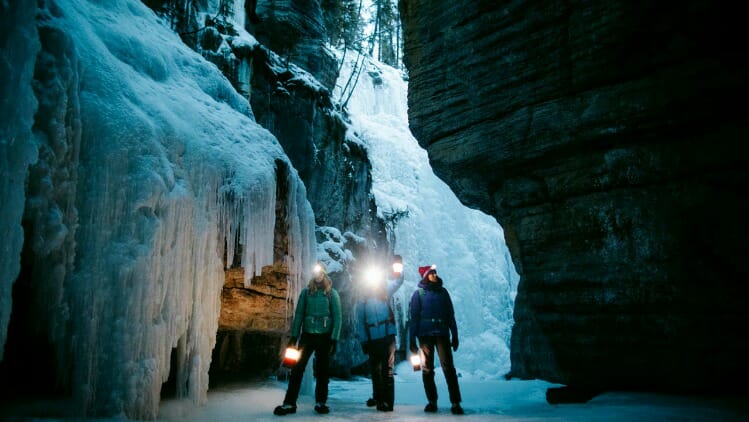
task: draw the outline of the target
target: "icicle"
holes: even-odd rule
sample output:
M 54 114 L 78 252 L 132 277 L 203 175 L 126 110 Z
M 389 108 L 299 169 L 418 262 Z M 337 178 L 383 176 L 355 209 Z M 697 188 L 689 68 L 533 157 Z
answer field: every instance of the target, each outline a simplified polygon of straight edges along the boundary
M 245 277 L 244 282 L 245 286 L 250 286 L 252 277 L 261 275 L 262 267 L 273 263 L 273 244 L 275 224 L 275 210 L 276 198 L 275 179 L 271 173 L 270 177 L 251 186 L 242 225 L 243 229 L 239 239 L 243 247 L 242 265 L 245 269 Z
M 246 17 L 245 4 L 245 0 L 234 0 L 233 13 L 233 19 L 236 25 L 240 28 L 245 29 Z
M 240 61 L 238 66 L 237 75 L 238 89 L 243 96 L 249 101 L 251 100 L 251 87 L 250 83 L 251 77 L 251 64 L 249 61 L 250 59 L 246 57 L 242 57 Z

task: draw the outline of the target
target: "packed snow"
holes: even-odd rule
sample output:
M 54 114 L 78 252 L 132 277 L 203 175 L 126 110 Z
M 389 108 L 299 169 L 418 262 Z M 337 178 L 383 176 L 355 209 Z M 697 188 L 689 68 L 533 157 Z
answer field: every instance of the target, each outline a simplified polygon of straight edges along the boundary
M 280 381 L 270 380 L 263 382 L 233 385 L 210 391 L 207 405 L 197 408 L 188 403 L 173 401 L 163 403 L 160 421 L 208 422 L 246 420 L 251 421 L 350 421 L 355 420 L 378 421 L 420 421 L 449 420 L 490 421 L 688 421 L 745 421 L 749 415 L 749 406 L 742 397 L 729 398 L 676 396 L 648 393 L 604 393 L 587 403 L 556 405 L 548 404 L 545 399 L 546 389 L 559 386 L 542 381 L 490 380 L 467 376 L 459 378 L 465 415 L 455 416 L 450 413 L 447 390 L 441 371 L 437 370 L 436 379 L 439 397 L 437 414 L 429 414 L 422 411 L 426 403 L 420 372 L 414 372 L 408 363 L 404 362 L 396 367 L 394 412 L 381 412 L 365 406 L 365 402 L 371 395 L 372 388 L 371 381 L 363 378 L 351 381 L 333 380 L 330 385 L 329 405 L 332 413 L 325 415 L 315 414 L 313 395 L 302 395 L 298 402 L 296 414 L 281 417 L 273 415 L 273 408 L 282 402 L 286 384 Z

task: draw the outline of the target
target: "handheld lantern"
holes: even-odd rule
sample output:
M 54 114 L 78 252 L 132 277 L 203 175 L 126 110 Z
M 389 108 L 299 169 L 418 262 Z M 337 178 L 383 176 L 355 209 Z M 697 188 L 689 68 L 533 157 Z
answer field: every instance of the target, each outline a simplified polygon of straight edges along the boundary
M 410 361 L 413 367 L 414 372 L 415 371 L 419 371 L 421 368 L 421 359 L 419 354 L 414 354 L 410 357 Z
M 300 356 L 300 351 L 293 347 L 287 347 L 285 351 L 283 362 L 283 366 L 289 368 L 293 367 L 298 361 Z
M 403 264 L 399 262 L 395 262 L 397 263 L 393 263 L 392 267 L 394 273 L 398 273 L 398 274 L 402 273 L 403 269 Z

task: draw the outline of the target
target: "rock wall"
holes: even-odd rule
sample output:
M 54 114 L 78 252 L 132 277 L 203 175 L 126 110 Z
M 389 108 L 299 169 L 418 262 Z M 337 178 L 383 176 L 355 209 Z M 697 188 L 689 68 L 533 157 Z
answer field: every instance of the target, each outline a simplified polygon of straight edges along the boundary
M 293 313 L 293 305 L 290 301 L 290 293 L 287 288 L 289 272 L 282 264 L 264 269 L 262 276 L 254 277 L 250 286 L 244 286 L 244 268 L 235 268 L 228 270 L 221 298 L 221 311 L 215 349 L 214 347 L 211 371 L 211 381 L 213 385 L 232 380 L 245 380 L 255 377 L 267 377 L 277 369 L 281 359 L 280 352 L 285 342 Z
M 439 4 L 424 0 L 400 1 L 405 40 L 405 60 L 409 73 L 409 114 L 412 131 L 429 153 L 432 166 L 465 203 L 495 216 L 503 227 L 521 278 L 514 314 L 511 375 L 591 388 L 627 388 L 686 391 L 722 389 L 727 381 L 749 375 L 746 303 L 749 291 L 742 243 L 748 228 L 746 218 L 749 207 L 746 197 L 749 125 L 740 106 L 747 96 L 746 49 L 740 45 L 738 14 L 714 3 L 693 1 L 676 5 L 618 1 L 601 3 L 555 1 L 542 4 L 459 1 Z
M 281 55 L 288 61 L 295 63 L 309 72 L 329 90 L 332 90 L 338 76 L 337 62 L 325 45 L 327 34 L 324 24 L 323 13 L 320 0 L 258 0 L 256 10 L 259 19 L 255 22 L 249 21 L 248 26 L 259 41 L 275 52 Z
M 255 120 L 277 138 L 305 185 L 317 227 L 335 227 L 347 241 L 359 236 L 368 240 L 363 247 L 352 240 L 345 246 L 357 256 L 389 250 L 384 222 L 377 218 L 372 188 L 371 165 L 362 144 L 348 137 L 344 114 L 331 101 L 331 92 L 337 77 L 337 62 L 324 46 L 326 35 L 320 2 L 292 0 L 267 2 L 261 0 L 257 4 L 255 17 L 233 15 L 239 11 L 231 8 L 215 13 L 209 4 L 186 4 L 177 10 L 190 10 L 192 14 L 172 16 L 175 30 L 184 33 L 181 39 L 219 67 L 238 91 L 250 101 Z M 222 300 L 222 319 L 211 369 L 211 382 L 237 377 L 262 376 L 278 368 L 291 322 L 289 314 L 285 326 L 272 317 L 288 305 L 293 313 L 296 299 L 295 294 L 286 304 L 264 289 L 234 285 L 231 280 L 242 268 L 227 271 L 227 282 Z M 332 359 L 332 372 L 337 376 L 348 376 L 351 368 L 364 359 L 354 333 L 353 320 L 345 318 L 337 354 Z M 341 296 L 345 314 L 350 314 L 355 301 L 350 274 L 345 270 L 329 274 Z M 259 43 L 249 43 L 239 35 L 240 29 L 233 26 L 242 21 Z M 171 17 L 170 4 L 159 0 L 153 0 L 151 8 Z M 258 326 L 254 323 L 268 318 L 274 319 L 270 325 Z M 209 17 L 200 23 L 200 14 L 207 11 Z M 265 272 L 258 283 L 267 283 Z M 322 243 L 324 235 L 318 232 L 318 243 Z M 235 320 L 232 324 L 226 319 L 231 314 Z M 282 229 L 276 235 L 285 236 Z
M 346 236 L 346 247 L 359 257 L 387 251 L 389 246 L 384 222 L 377 218 L 372 186 L 371 164 L 366 151 L 361 144 L 347 137 L 344 117 L 332 104 L 329 90 L 323 87 L 310 85 L 296 78 L 294 74 L 279 67 L 269 51 L 262 47 L 253 51 L 252 85 L 251 103 L 257 122 L 274 134 L 283 147 L 306 186 L 308 198 L 315 213 L 315 221 L 318 227 L 336 227 L 342 234 L 352 233 L 368 240 L 364 248 Z M 350 318 L 344 318 L 338 350 L 331 363 L 331 371 L 335 376 L 349 377 L 351 367 L 360 363 L 363 357 L 355 337 L 354 321 Z M 356 297 L 348 269 L 330 274 L 334 286 L 340 293 L 344 315 L 352 315 Z M 318 232 L 318 245 L 326 241 L 324 235 Z M 336 261 L 342 257 L 331 257 Z

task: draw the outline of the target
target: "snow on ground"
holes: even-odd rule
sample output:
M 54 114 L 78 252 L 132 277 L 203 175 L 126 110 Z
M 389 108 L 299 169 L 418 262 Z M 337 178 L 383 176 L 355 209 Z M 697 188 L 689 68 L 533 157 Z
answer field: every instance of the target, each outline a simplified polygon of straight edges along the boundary
M 197 408 L 175 401 L 162 403 L 160 421 L 210 422 L 229 421 L 423 421 L 442 420 L 493 421 L 670 421 L 749 421 L 749 404 L 740 398 L 730 399 L 619 392 L 605 393 L 584 404 L 549 405 L 545 399 L 546 389 L 557 385 L 541 381 L 499 380 L 491 381 L 461 377 L 460 383 L 466 415 L 456 417 L 450 413 L 447 390 L 444 378 L 438 368 L 436 380 L 440 397 L 438 414 L 427 414 L 422 411 L 426 401 L 421 380 L 421 373 L 412 371 L 406 362 L 397 365 L 395 411 L 386 413 L 366 407 L 364 403 L 371 393 L 371 381 L 363 378 L 352 381 L 332 380 L 330 386 L 329 404 L 332 413 L 320 416 L 313 411 L 314 399 L 310 394 L 300 396 L 297 413 L 280 417 L 272 414 L 273 408 L 282 402 L 287 383 L 273 380 L 235 385 L 209 391 L 207 406 Z

